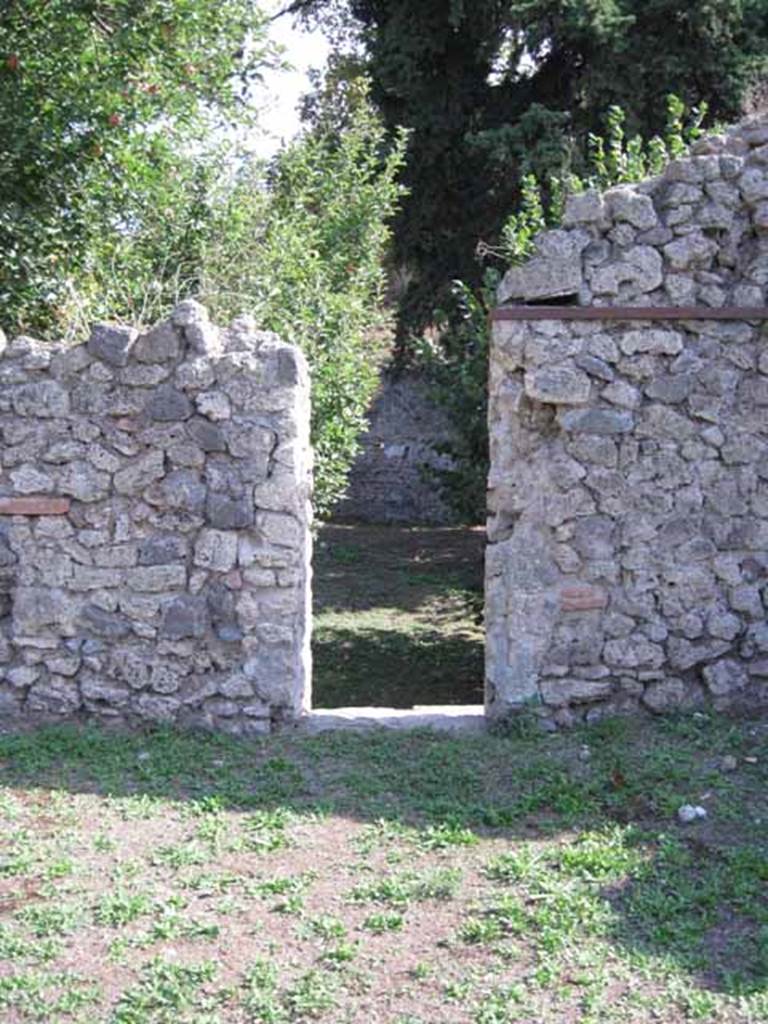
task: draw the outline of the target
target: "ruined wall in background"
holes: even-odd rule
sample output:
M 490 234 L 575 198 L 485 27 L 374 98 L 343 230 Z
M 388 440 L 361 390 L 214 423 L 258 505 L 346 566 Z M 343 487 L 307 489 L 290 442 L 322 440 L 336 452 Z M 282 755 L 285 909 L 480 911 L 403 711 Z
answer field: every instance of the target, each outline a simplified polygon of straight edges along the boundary
M 362 522 L 385 523 L 454 525 L 458 518 L 441 496 L 438 481 L 429 471 L 450 468 L 451 457 L 437 449 L 454 438 L 448 416 L 431 395 L 428 382 L 415 373 L 394 374 L 384 372 L 369 415 L 369 428 L 361 439 L 362 450 L 352 467 L 347 496 L 336 511 L 336 516 Z
M 486 560 L 487 692 L 490 714 L 498 718 L 526 704 L 557 725 L 642 708 L 657 712 L 708 704 L 757 706 L 768 699 L 768 325 L 758 319 L 576 322 L 563 319 L 495 323 L 490 378 L 489 546 Z M 673 161 L 661 176 L 637 185 L 573 196 L 567 204 L 563 229 L 542 234 L 535 258 L 508 273 L 499 292 L 503 304 L 557 299 L 585 306 L 764 307 L 768 282 L 768 122 L 752 121 L 697 143 L 690 157 Z
M 0 729 L 22 722 L 86 716 L 129 724 L 160 721 L 247 735 L 268 732 L 275 723 L 298 716 L 309 697 L 310 506 L 309 385 L 302 354 L 241 320 L 225 331 L 215 328 L 200 305 L 185 301 L 168 321 L 141 336 L 129 328 L 97 326 L 87 344 L 68 348 L 21 337 L 7 345 L 0 362 Z

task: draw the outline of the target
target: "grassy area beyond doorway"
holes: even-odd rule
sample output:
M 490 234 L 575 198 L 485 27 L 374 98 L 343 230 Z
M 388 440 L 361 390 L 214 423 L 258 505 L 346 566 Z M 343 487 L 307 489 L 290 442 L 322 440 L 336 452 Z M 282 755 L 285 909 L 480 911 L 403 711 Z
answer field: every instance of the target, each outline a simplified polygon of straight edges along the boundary
M 483 661 L 482 592 L 484 531 L 480 528 L 462 529 L 353 525 L 325 525 L 320 531 L 315 547 L 314 576 L 315 614 L 313 640 L 314 671 L 313 706 L 320 708 L 347 706 L 381 706 L 405 708 L 415 705 L 478 704 L 483 702 Z

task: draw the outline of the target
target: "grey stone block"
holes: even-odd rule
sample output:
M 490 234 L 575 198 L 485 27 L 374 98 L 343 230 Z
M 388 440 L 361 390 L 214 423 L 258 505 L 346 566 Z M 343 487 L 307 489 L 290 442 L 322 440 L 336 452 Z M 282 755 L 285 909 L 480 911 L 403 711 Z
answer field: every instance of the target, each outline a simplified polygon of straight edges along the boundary
M 184 421 L 191 417 L 194 410 L 190 399 L 181 391 L 169 385 L 163 384 L 156 388 L 145 407 L 147 415 L 154 420 L 164 422 Z
M 125 326 L 101 324 L 94 324 L 87 345 L 90 355 L 116 367 L 126 367 L 134 344 L 138 336 L 138 332 L 133 328 Z
M 559 420 L 563 429 L 569 432 L 599 435 L 610 435 L 630 433 L 634 426 L 634 418 L 629 412 L 617 412 L 613 410 L 596 408 L 598 409 L 572 410 L 560 415 Z

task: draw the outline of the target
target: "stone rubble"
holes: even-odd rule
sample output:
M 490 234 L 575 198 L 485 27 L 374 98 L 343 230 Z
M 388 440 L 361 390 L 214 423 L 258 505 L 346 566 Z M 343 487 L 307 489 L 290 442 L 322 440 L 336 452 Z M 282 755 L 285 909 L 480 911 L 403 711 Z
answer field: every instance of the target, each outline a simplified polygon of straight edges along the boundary
M 486 562 L 487 694 L 490 718 L 503 718 L 526 706 L 536 709 L 545 725 L 565 726 L 615 713 L 663 713 L 709 705 L 717 709 L 768 704 L 768 320 L 651 320 L 496 320 L 490 367 L 489 545 Z M 672 161 L 660 176 L 640 183 L 570 197 L 561 229 L 539 235 L 537 254 L 526 265 L 509 270 L 499 288 L 500 303 L 565 303 L 594 307 L 765 307 L 768 280 L 768 129 L 764 116 L 695 143 L 689 156 Z
M 46 345 L 24 336 L 0 345 L 0 577 L 0 726 L 84 716 L 114 723 L 162 722 L 247 735 L 266 733 L 278 722 L 299 718 L 309 699 L 311 456 L 309 445 L 309 381 L 301 352 L 240 321 L 225 331 L 212 325 L 204 308 L 192 300 L 181 303 L 168 321 L 143 334 L 125 326 L 95 325 L 86 345 Z

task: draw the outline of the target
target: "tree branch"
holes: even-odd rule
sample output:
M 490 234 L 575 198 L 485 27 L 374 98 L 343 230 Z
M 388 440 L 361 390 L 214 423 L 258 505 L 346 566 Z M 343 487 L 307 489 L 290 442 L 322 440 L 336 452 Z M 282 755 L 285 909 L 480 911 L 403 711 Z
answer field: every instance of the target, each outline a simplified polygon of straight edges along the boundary
M 268 20 L 272 22 L 288 14 L 298 14 L 312 7 L 317 6 L 318 0 L 292 0 L 294 1 L 271 16 Z

